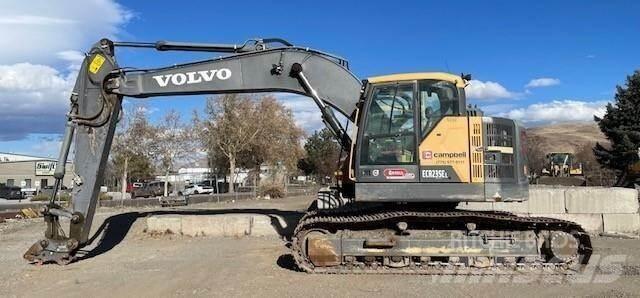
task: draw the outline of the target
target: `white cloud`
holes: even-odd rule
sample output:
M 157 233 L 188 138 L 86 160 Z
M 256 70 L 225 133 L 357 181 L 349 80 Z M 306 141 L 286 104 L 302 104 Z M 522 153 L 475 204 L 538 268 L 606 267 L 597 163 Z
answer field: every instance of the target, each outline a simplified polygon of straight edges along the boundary
M 4 16 L 0 17 L 0 24 L 7 24 L 30 25 L 47 25 L 64 24 L 68 24 L 75 23 L 75 21 L 70 19 L 41 16 L 33 15 L 19 15 L 15 16 Z
M 596 101 L 592 102 L 573 100 L 557 100 L 552 102 L 542 103 L 535 103 L 523 108 L 514 109 L 506 112 L 496 114 L 499 116 L 519 120 L 525 123 L 533 125 L 550 123 L 584 121 L 592 121 L 594 115 L 601 117 L 604 115 L 608 101 Z
M 31 147 L 31 152 L 38 156 L 57 158 L 57 154 L 59 151 L 62 144 L 61 138 L 46 137 L 42 137 L 35 141 Z
M 290 94 L 277 94 L 276 97 L 284 106 L 292 110 L 297 127 L 298 126 L 302 128 L 307 132 L 312 132 L 324 127 L 319 109 L 315 104 L 312 99 L 304 96 Z
M 0 56 L 0 64 L 11 64 L 23 62 L 29 62 L 35 64 L 49 64 L 57 62 L 56 53 L 72 50 L 85 50 L 94 42 L 103 37 L 114 37 L 122 32 L 122 26 L 132 18 L 133 13 L 112 0 L 69 0 L 61 1 L 39 0 L 3 0 L 0 9 L 0 48 L 3 52 Z
M 311 98 L 302 95 L 283 93 L 277 93 L 273 95 L 286 107 L 292 110 L 294 117 L 297 126 L 301 127 L 306 132 L 310 134 L 317 130 L 325 128 L 326 126 L 322 120 L 321 112 Z M 334 113 L 343 127 L 348 119 L 335 109 Z M 349 133 L 351 130 L 353 124 L 349 124 Z
M 32 133 L 57 134 L 62 132 L 64 125 L 64 117 L 69 105 L 68 98 L 84 55 L 81 51 L 87 50 L 92 43 L 103 37 L 113 38 L 122 33 L 122 26 L 133 17 L 133 13 L 111 0 L 72 0 L 60 1 L 38 0 L 27 1 L 3 0 L 0 6 L 0 40 L 0 114 L 0 140 L 19 140 Z
M 546 87 L 551 86 L 558 85 L 562 82 L 559 79 L 555 78 L 537 78 L 529 81 L 525 86 L 525 88 L 531 88 Z
M 471 80 L 465 90 L 468 98 L 471 99 L 487 100 L 498 99 L 513 98 L 517 97 L 517 93 L 512 92 L 508 90 L 503 86 L 497 82 L 487 81 Z
M 42 65 L 36 65 L 28 63 L 20 63 L 12 65 L 0 65 L 0 91 L 3 95 L 6 92 L 34 92 L 56 90 L 68 87 L 69 83 L 69 79 L 62 76 L 60 72 L 48 66 Z
M 0 133 L 0 140 L 20 139 L 31 133 L 60 133 L 64 125 L 64 116 L 68 108 L 68 98 L 74 83 L 75 74 L 64 75 L 52 67 L 27 63 L 20 63 L 11 65 L 0 65 L 0 125 L 3 129 Z
M 516 106 L 513 101 L 509 103 L 503 103 L 493 104 L 483 105 L 479 105 L 480 108 L 485 114 L 490 115 L 494 115 L 507 112 L 515 108 Z

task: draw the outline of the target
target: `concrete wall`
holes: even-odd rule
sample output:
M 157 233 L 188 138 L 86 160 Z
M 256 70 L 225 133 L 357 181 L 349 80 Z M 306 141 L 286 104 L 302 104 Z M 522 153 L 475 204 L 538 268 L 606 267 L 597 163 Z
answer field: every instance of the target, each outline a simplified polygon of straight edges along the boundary
M 530 216 L 549 217 L 573 221 L 581 225 L 588 231 L 594 233 L 629 233 L 636 234 L 640 233 L 640 221 L 638 191 L 633 189 L 596 187 L 564 187 L 542 186 L 530 186 L 530 199 L 525 202 L 506 203 L 502 202 L 479 202 L 461 203 L 457 208 L 468 210 L 488 210 L 512 212 L 524 216 Z

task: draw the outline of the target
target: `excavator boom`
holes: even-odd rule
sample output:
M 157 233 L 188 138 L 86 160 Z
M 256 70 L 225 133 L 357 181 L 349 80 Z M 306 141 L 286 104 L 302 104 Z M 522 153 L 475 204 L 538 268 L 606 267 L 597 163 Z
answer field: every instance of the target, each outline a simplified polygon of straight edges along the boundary
M 71 211 L 54 204 L 54 196 L 44 209 L 45 219 L 48 225 L 44 239 L 36 243 L 25 253 L 25 258 L 31 261 L 64 263 L 70 261 L 74 253 L 87 243 L 108 156 L 124 96 L 140 98 L 156 96 L 272 92 L 286 92 L 304 95 L 312 98 L 318 107 L 326 124 L 345 148 L 351 145 L 351 140 L 333 112 L 334 109 L 353 121 L 361 90 L 361 82 L 349 71 L 346 60 L 335 56 L 306 48 L 297 47 L 281 39 L 261 39 L 251 40 L 241 45 L 207 44 L 166 42 L 148 43 L 114 42 L 104 39 L 92 46 L 82 65 L 71 98 L 71 106 L 57 168 L 55 185 L 57 190 L 60 185 L 71 143 L 75 136 L 75 168 Z M 118 46 L 127 47 L 152 48 L 161 51 L 200 51 L 232 54 L 223 57 L 162 68 L 132 70 L 120 67 L 116 62 L 115 50 Z M 60 225 L 59 217 L 70 218 L 70 225 L 68 237 Z M 278 47 L 268 48 L 276 43 Z

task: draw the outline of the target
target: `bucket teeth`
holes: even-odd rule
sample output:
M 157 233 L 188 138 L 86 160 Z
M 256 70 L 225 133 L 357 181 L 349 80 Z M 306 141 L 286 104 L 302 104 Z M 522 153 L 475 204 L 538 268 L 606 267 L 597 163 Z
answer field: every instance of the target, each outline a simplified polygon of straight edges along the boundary
M 38 265 L 49 263 L 55 263 L 59 265 L 66 265 L 72 262 L 74 258 L 71 254 L 70 248 L 75 248 L 75 246 L 69 244 L 75 244 L 75 242 L 68 240 L 64 241 L 42 240 L 35 243 L 24 253 L 23 258 L 30 263 Z

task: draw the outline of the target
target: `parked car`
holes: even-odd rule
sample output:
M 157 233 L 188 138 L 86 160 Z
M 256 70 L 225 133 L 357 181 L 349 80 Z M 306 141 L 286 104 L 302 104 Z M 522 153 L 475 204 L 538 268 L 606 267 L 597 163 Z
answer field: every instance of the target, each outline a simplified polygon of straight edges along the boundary
M 164 195 L 164 186 L 165 182 L 161 181 L 153 181 L 148 183 L 147 183 L 146 187 L 150 188 L 153 195 L 156 196 L 160 196 Z M 172 193 L 173 191 L 173 187 L 171 183 L 167 183 L 168 185 L 167 184 L 168 193 Z
M 133 190 L 137 188 L 140 188 L 144 186 L 144 183 L 140 182 L 135 182 L 131 183 L 128 183 L 127 186 L 126 192 L 128 193 L 132 193 Z
M 9 200 L 19 200 L 23 199 L 21 188 L 17 186 L 6 186 L 2 185 L 4 186 L 0 186 L 0 198 L 6 199 Z
M 160 181 L 152 181 L 154 182 L 145 183 L 140 187 L 133 187 L 131 191 L 131 198 L 142 197 L 153 197 L 160 196 L 164 195 L 164 182 Z M 171 193 L 172 191 L 172 186 L 169 182 L 167 186 L 168 188 L 168 192 Z
M 183 195 L 202 194 L 209 194 L 213 193 L 214 189 L 210 186 L 208 186 L 201 184 L 193 184 L 191 185 L 187 185 L 183 191 L 179 191 L 178 195 Z
M 22 196 L 26 198 L 27 197 L 32 197 L 36 195 L 38 191 L 37 189 L 33 187 L 28 188 L 24 187 L 26 188 L 21 188 Z

